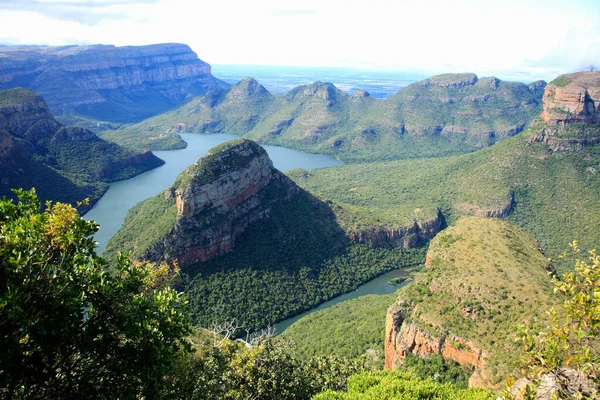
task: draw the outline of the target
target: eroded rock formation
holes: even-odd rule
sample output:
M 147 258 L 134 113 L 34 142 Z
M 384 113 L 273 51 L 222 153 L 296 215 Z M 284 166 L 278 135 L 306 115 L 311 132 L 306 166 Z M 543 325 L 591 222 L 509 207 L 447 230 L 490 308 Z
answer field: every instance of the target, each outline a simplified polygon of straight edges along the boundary
M 169 235 L 161 239 L 147 251 L 144 257 L 151 260 L 176 259 L 182 268 L 228 253 L 234 248 L 236 239 L 252 223 L 270 216 L 271 207 L 274 203 L 289 200 L 302 190 L 274 167 L 265 150 L 257 144 L 249 140 L 236 140 L 217 147 L 212 150 L 181 174 L 172 186 L 166 190 L 164 195 L 166 199 L 174 198 L 177 210 L 176 222 Z
M 587 146 L 592 146 L 600 143 L 600 71 L 593 72 L 582 72 L 560 76 L 549 84 L 545 90 L 543 100 L 544 110 L 541 115 L 541 121 L 535 125 L 530 141 L 547 143 L 554 151 L 578 151 Z

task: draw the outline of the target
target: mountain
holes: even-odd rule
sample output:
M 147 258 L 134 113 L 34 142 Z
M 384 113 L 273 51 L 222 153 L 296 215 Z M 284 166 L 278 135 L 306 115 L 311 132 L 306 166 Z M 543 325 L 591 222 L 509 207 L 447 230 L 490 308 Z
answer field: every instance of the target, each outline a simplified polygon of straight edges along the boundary
M 370 162 L 378 160 L 441 156 L 464 153 L 488 146 L 522 131 L 536 114 L 541 111 L 541 99 L 545 83 L 541 81 L 526 85 L 521 83 L 505 82 L 493 77 L 479 78 L 473 74 L 444 74 L 412 84 L 386 100 L 376 100 L 363 90 L 349 95 L 329 83 L 318 82 L 297 87 L 284 95 L 273 98 L 266 90 L 252 79 L 243 80 L 231 89 L 231 95 L 221 94 L 205 95 L 180 108 L 155 117 L 147 121 L 112 132 L 106 137 L 119 143 L 154 149 L 154 140 L 159 136 L 161 149 L 178 145 L 174 133 L 183 130 L 190 132 L 225 132 L 243 135 L 261 143 L 287 146 L 307 151 L 331 154 L 346 162 Z M 165 146 L 165 135 L 171 137 Z M 250 105 L 240 109 L 240 104 Z
M 598 168 L 600 161 L 600 148 L 588 139 L 600 135 L 600 124 L 592 117 L 586 122 L 546 121 L 540 116 L 522 133 L 489 147 L 470 154 L 442 158 L 398 161 L 344 166 L 312 171 L 292 171 L 288 174 L 299 185 L 322 199 L 335 203 L 339 224 L 351 235 L 362 235 L 366 232 L 372 232 L 365 242 L 376 243 L 381 242 L 380 237 L 389 237 L 391 232 L 396 232 L 396 243 L 402 243 L 402 232 L 410 241 L 413 234 L 406 229 L 415 225 L 415 217 L 435 225 L 435 216 L 449 224 L 466 215 L 505 217 L 534 236 L 546 250 L 548 255 L 556 260 L 557 269 L 561 270 L 569 265 L 558 259 L 572 240 L 579 239 L 583 247 L 592 247 L 600 233 L 600 192 Z M 579 143 L 573 148 L 558 147 L 539 139 L 549 132 L 560 132 L 549 136 L 550 140 L 562 140 L 561 132 L 567 132 L 569 140 Z M 588 93 L 600 86 L 600 73 L 584 73 Z M 553 109 L 553 84 L 550 84 L 543 101 L 546 109 Z M 569 104 L 565 102 L 565 107 L 577 107 L 578 99 Z M 584 81 L 575 81 L 572 86 L 583 85 Z
M 177 148 L 184 148 L 186 144 L 175 133 L 182 132 L 200 132 L 204 133 L 217 132 L 244 133 L 251 130 L 268 112 L 275 103 L 275 97 L 254 79 L 246 78 L 233 86 L 228 91 L 219 89 L 211 90 L 200 96 L 196 97 L 184 105 L 168 113 L 149 118 L 124 130 L 102 132 L 103 138 L 134 148 L 147 148 L 167 150 Z
M 107 182 L 128 178 L 164 163 L 150 152 L 138 153 L 98 138 L 92 131 L 76 127 L 64 127 L 55 120 L 45 102 L 39 95 L 25 88 L 17 88 L 0 91 L 0 167 L 0 195 L 13 197 L 10 189 L 35 187 L 41 199 L 65 202 L 73 204 L 87 197 L 93 202 L 99 198 L 107 188 Z
M 465 217 L 435 237 L 428 248 L 426 268 L 415 276 L 414 282 L 399 291 L 397 302 L 388 309 L 385 340 L 386 368 L 390 369 L 402 363 L 409 353 L 424 358 L 434 354 L 439 354 L 462 365 L 470 364 L 473 371 L 468 386 L 486 387 L 500 385 L 503 379 L 516 370 L 523 354 L 520 344 L 516 342 L 514 327 L 537 318 L 544 321 L 547 317 L 543 311 L 560 303 L 553 295 L 553 286 L 548 275 L 550 266 L 547 258 L 540 252 L 538 244 L 522 230 L 504 221 L 477 217 Z
M 70 123 L 81 122 L 95 128 L 100 126 L 103 121 L 118 123 L 139 121 L 178 105 L 191 98 L 205 92 L 210 88 L 226 88 L 230 85 L 212 77 L 210 65 L 199 59 L 189 46 L 182 44 L 169 43 L 144 46 L 133 46 L 117 47 L 110 45 L 70 46 L 55 47 L 47 46 L 0 46 L 0 90 L 22 86 L 38 92 L 47 102 L 52 112 Z
M 339 226 L 331 204 L 318 200 L 274 168 L 265 151 L 256 143 L 245 138 L 218 145 L 183 172 L 167 190 L 139 204 L 130 210 L 122 227 L 108 243 L 104 255 L 109 258 L 114 257 L 117 251 L 129 251 L 138 259 L 176 261 L 183 268 L 181 286 L 185 291 L 192 307 L 195 322 L 202 326 L 210 326 L 213 322 L 236 320 L 244 329 L 258 329 L 299 313 L 335 296 L 354 289 L 362 283 L 392 269 L 415 264 L 424 261 L 424 249 L 376 249 L 352 241 Z

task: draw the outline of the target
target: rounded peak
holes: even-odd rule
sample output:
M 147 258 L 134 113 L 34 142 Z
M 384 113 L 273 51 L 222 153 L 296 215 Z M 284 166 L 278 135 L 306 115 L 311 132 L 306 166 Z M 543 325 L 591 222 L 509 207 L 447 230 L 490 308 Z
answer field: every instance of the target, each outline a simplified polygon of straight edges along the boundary
M 203 184 L 213 181 L 222 175 L 247 167 L 254 159 L 261 158 L 266 158 L 268 163 L 272 168 L 272 163 L 268 156 L 267 152 L 258 144 L 251 140 L 242 138 L 226 142 L 212 148 L 208 152 L 180 174 L 168 191 L 179 190 L 184 190 L 192 183 L 196 185 Z
M 370 93 L 368 91 L 364 90 L 358 90 L 352 94 L 352 97 L 360 97 L 364 98 L 371 97 Z
M 251 95 L 263 95 L 269 93 L 267 89 L 252 77 L 246 77 L 231 87 L 230 92 L 231 93 L 250 96 Z
M 14 88 L 0 91 L 0 108 L 7 107 L 11 107 L 29 105 L 34 105 L 40 108 L 47 109 L 47 105 L 41 96 L 29 89 L 22 87 Z
M 548 84 L 557 87 L 573 86 L 577 86 L 585 88 L 600 88 L 600 71 L 584 71 L 580 72 L 562 75 L 559 76 Z
M 437 75 L 423 81 L 425 83 L 437 86 L 444 87 L 454 88 L 458 87 L 471 86 L 475 84 L 478 80 L 477 74 L 471 73 L 447 73 L 443 74 Z

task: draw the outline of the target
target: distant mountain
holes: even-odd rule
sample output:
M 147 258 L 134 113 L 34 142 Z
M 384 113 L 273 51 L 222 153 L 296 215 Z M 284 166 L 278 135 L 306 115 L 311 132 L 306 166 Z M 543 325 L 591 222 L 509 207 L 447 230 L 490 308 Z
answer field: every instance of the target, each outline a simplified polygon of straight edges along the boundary
M 12 196 L 10 189 L 35 187 L 40 199 L 74 203 L 89 197 L 92 203 L 100 197 L 107 188 L 106 182 L 128 178 L 164 163 L 150 152 L 138 153 L 98 138 L 92 131 L 76 127 L 64 127 L 55 120 L 43 99 L 25 87 L 0 91 L 0 196 Z
M 0 90 L 22 86 L 36 91 L 46 100 L 52 112 L 70 123 L 78 122 L 87 123 L 96 128 L 103 121 L 120 123 L 139 121 L 178 105 L 191 98 L 205 92 L 210 88 L 228 88 L 229 84 L 212 77 L 210 65 L 202 61 L 187 45 L 170 43 L 141 46 L 117 47 L 110 45 L 72 46 L 55 47 L 43 46 L 0 46 Z
M 282 145 L 313 152 L 332 154 L 347 162 L 356 162 L 451 155 L 473 151 L 519 133 L 541 110 L 541 99 L 545 83 L 540 81 L 527 85 L 520 83 L 504 82 L 492 77 L 478 79 L 475 74 L 444 74 L 412 84 L 386 100 L 376 100 L 363 90 L 349 95 L 329 83 L 318 82 L 297 87 L 283 96 L 273 97 L 253 79 L 246 79 L 229 89 L 235 95 L 217 94 L 205 95 L 177 109 L 123 129 L 105 134 L 106 139 L 141 148 L 174 148 L 182 145 L 174 133 L 181 131 L 204 133 L 209 132 L 225 132 L 243 135 L 264 144 Z M 239 107 L 248 104 L 248 109 Z
M 556 258 L 565 251 L 572 240 L 577 239 L 584 246 L 595 246 L 600 232 L 600 146 L 594 146 L 600 136 L 600 124 L 597 119 L 599 102 L 597 95 L 600 84 L 600 72 L 580 74 L 580 80 L 568 75 L 569 83 L 562 88 L 555 83 L 548 85 L 543 101 L 546 111 L 533 121 L 524 132 L 487 148 L 465 155 L 432 159 L 407 160 L 344 166 L 311 171 L 292 171 L 288 174 L 302 187 L 321 198 L 329 200 L 340 206 L 336 211 L 340 225 L 350 234 L 363 238 L 366 243 L 392 243 L 403 244 L 402 236 L 409 242 L 413 239 L 415 222 L 435 226 L 435 216 L 449 224 L 466 215 L 505 217 L 531 234 L 545 247 L 549 257 Z M 557 268 L 569 267 L 564 260 L 556 259 Z M 559 77 L 555 82 L 563 82 L 566 77 Z M 569 116 L 556 119 L 553 115 Z

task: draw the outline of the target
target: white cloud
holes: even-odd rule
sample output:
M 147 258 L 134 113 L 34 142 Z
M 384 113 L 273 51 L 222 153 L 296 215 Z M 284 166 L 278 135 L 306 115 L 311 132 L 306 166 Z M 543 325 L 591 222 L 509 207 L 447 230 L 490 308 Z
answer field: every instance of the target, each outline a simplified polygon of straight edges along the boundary
M 365 1 L 321 0 L 287 1 L 271 0 L 203 2 L 180 0 L 93 0 L 26 0 L 29 10 L 15 8 L 16 0 L 0 1 L 0 42 L 53 44 L 94 43 L 133 45 L 163 42 L 180 42 L 189 44 L 203 60 L 216 64 L 246 64 L 359 67 L 435 72 L 454 71 L 473 71 L 479 74 L 511 74 L 527 73 L 550 79 L 553 74 L 565 72 L 586 64 L 600 64 L 600 3 L 593 0 L 519 0 L 490 1 L 486 0 L 445 1 L 441 0 L 373 0 Z

